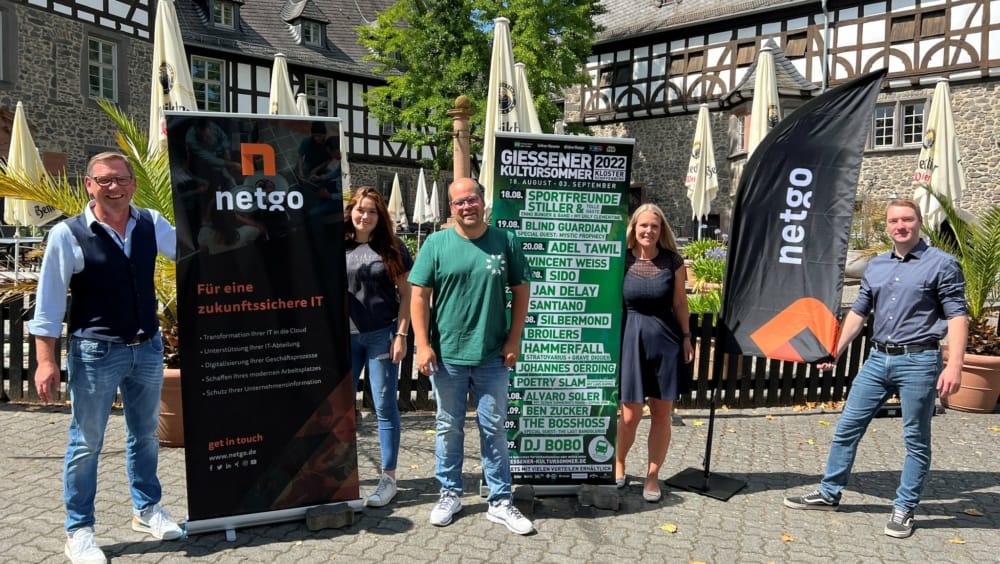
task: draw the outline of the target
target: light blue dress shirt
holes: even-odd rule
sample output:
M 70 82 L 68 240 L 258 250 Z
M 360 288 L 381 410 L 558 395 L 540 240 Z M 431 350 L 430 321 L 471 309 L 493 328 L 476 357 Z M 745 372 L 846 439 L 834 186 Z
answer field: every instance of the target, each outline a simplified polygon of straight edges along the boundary
M 85 263 L 82 249 L 66 223 L 62 221 L 50 231 L 39 278 L 34 318 L 27 324 L 31 335 L 58 338 L 62 335 L 62 325 L 66 312 L 67 294 L 72 276 L 82 271 Z M 176 236 L 174 227 L 161 215 L 154 210 L 148 210 L 152 216 L 158 253 L 170 260 L 176 260 Z M 96 223 L 106 230 L 121 247 L 127 256 L 131 256 L 132 234 L 139 215 L 138 208 L 132 205 L 124 239 L 108 225 L 97 220 L 92 208 L 95 202 L 90 202 L 85 208 L 84 213 L 88 226 Z

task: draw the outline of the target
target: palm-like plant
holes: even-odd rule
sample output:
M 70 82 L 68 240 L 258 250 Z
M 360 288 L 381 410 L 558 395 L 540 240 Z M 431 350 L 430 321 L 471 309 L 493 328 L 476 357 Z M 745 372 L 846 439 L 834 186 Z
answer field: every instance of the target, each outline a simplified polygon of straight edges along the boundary
M 959 261 L 965 277 L 967 306 L 970 320 L 967 353 L 1000 356 L 1000 337 L 997 333 L 997 327 L 990 323 L 990 313 L 1000 299 L 1000 206 L 992 206 L 978 221 L 964 217 L 945 197 L 938 200 L 944 211 L 952 233 L 941 229 L 925 230 L 934 245 L 947 250 Z
M 137 206 L 156 210 L 173 224 L 174 218 L 168 156 L 165 151 L 150 150 L 145 126 L 140 127 L 111 101 L 101 99 L 97 102 L 117 126 L 116 140 L 121 150 L 129 160 L 136 176 L 137 187 L 133 201 Z M 81 177 L 74 182 L 64 175 L 53 176 L 46 173 L 36 182 L 20 171 L 11 169 L 0 163 L 0 197 L 14 197 L 49 205 L 70 216 L 79 213 L 89 199 Z M 162 328 L 167 344 L 175 344 L 176 326 L 176 289 L 174 264 L 159 257 L 154 281 L 161 308 L 160 315 Z M 22 281 L 0 285 L 0 297 L 7 299 L 33 293 L 37 286 L 34 281 Z M 172 354 L 167 353 L 168 364 Z

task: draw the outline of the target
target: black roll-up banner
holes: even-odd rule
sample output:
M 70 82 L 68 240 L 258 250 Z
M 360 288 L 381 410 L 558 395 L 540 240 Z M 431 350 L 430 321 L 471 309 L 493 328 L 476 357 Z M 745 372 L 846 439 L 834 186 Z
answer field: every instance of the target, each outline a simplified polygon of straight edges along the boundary
M 779 123 L 757 147 L 742 173 L 734 207 L 725 281 L 722 318 L 732 336 L 726 348 L 732 353 L 811 363 L 829 357 L 835 350 L 838 333 L 837 311 L 840 305 L 849 231 L 864 147 L 879 89 L 886 72 L 883 68 L 815 97 Z

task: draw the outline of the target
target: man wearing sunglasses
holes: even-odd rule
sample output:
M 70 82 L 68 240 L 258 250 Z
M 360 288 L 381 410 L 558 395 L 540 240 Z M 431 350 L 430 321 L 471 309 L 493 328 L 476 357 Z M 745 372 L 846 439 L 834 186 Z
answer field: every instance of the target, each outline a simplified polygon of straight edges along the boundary
M 67 384 L 72 410 L 63 476 L 67 539 L 64 552 L 75 564 L 107 561 L 94 536 L 98 460 L 113 400 L 120 389 L 127 434 L 125 451 L 133 508 L 132 528 L 163 540 L 178 539 L 183 533 L 160 506 L 161 487 L 157 477 L 159 400 L 163 374 L 163 347 L 159 331 L 153 273 L 157 253 L 174 260 L 176 251 L 175 229 L 159 213 L 130 205 L 136 188 L 134 172 L 126 158 L 119 153 L 107 152 L 96 155 L 89 161 L 85 185 L 91 200 L 82 213 L 55 226 L 50 233 L 39 280 L 36 313 L 28 328 L 36 340 L 35 386 L 42 401 L 51 402 L 60 386 L 60 366 L 55 347 L 61 334 L 68 290 L 72 296 L 68 317 Z
M 527 261 L 511 233 L 486 225 L 482 187 L 472 178 L 458 178 L 448 189 L 455 226 L 428 236 L 411 271 L 411 325 L 415 338 L 415 361 L 420 371 L 430 376 L 437 406 L 436 425 L 436 476 L 441 485 L 440 498 L 429 516 L 434 526 L 447 526 L 461 509 L 464 430 L 467 398 L 470 384 L 475 398 L 480 438 L 483 474 L 489 489 L 487 519 L 506 526 L 513 533 L 524 535 L 534 531 L 533 525 L 512 503 L 511 477 L 505 428 L 509 371 L 518 359 L 521 335 L 528 306 L 530 272 Z M 505 286 L 513 293 L 509 328 L 506 317 Z

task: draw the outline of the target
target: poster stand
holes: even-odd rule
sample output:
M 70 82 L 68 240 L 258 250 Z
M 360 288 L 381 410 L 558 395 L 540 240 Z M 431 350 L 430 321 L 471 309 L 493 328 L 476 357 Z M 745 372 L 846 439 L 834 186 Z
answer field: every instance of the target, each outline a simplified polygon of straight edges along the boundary
M 192 521 L 187 521 L 184 525 L 185 530 L 188 535 L 219 531 L 226 531 L 226 540 L 232 542 L 236 540 L 236 529 L 283 522 L 305 520 L 307 510 L 319 505 L 298 507 L 282 510 L 228 516 Z M 363 500 L 359 498 L 354 500 L 325 504 L 334 507 L 348 508 L 356 512 L 361 512 L 363 508 Z
M 713 361 L 713 372 L 709 408 L 709 419 L 704 459 L 704 469 L 688 468 L 669 478 L 664 482 L 668 485 L 717 499 L 721 501 L 727 501 L 737 492 L 746 486 L 747 481 L 711 473 L 711 461 L 716 405 L 719 384 L 724 368 L 724 361 L 725 347 L 729 334 L 720 314 L 719 318 L 716 344 Z

